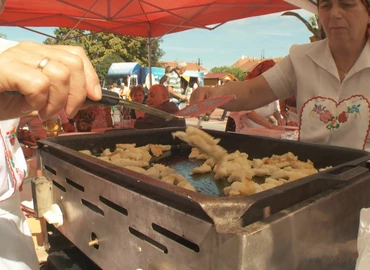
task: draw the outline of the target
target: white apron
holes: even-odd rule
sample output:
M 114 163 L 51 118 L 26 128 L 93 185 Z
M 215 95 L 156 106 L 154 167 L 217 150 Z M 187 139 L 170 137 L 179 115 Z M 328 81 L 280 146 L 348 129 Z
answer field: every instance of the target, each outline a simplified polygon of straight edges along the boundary
M 26 165 L 21 148 L 16 138 L 16 133 L 18 120 L 7 120 L 5 121 L 0 121 L 0 269 L 5 270 L 34 270 L 39 269 L 39 266 L 34 247 L 31 234 L 26 220 L 20 208 L 20 203 L 19 188 L 26 173 Z

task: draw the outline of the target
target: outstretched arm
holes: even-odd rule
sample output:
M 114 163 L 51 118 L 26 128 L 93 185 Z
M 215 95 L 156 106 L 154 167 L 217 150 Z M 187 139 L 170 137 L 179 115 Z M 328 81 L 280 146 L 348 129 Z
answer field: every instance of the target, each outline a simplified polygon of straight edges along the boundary
M 194 103 L 201 100 L 218 96 L 235 95 L 236 99 L 225 104 L 220 108 L 230 111 L 252 110 L 266 105 L 273 101 L 277 100 L 277 97 L 263 76 L 259 76 L 254 79 L 242 82 L 230 82 L 223 85 L 217 86 L 212 88 L 202 87 L 197 88 L 192 94 L 190 99 L 190 103 Z

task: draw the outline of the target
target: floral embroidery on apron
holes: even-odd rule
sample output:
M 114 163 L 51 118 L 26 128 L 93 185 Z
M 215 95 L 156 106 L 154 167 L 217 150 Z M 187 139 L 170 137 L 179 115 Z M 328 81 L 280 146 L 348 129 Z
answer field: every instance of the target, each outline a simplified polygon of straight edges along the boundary
M 348 106 L 345 111 L 343 111 L 338 115 L 332 115 L 332 113 L 324 106 L 317 104 L 315 104 L 313 110 L 312 108 L 312 112 L 317 114 L 319 116 L 321 123 L 322 121 L 325 125 L 326 123 L 326 128 L 332 131 L 336 129 L 340 128 L 341 124 L 347 122 L 348 118 L 353 114 L 354 118 L 361 117 L 360 113 L 360 109 L 361 104 L 355 104 L 351 106 Z
M 17 182 L 19 183 L 23 180 L 26 175 L 26 170 L 24 169 L 18 168 L 16 165 L 16 160 L 14 150 L 13 150 L 16 142 L 17 132 L 17 126 L 13 126 L 3 134 L 3 130 L 0 129 L 0 137 L 2 141 L 5 150 L 5 154 L 6 160 L 13 178 L 14 180 L 14 185 L 15 191 L 17 187 Z
M 306 101 L 303 106 L 301 112 L 301 122 L 299 138 L 304 141 L 349 147 L 360 149 L 364 149 L 368 135 L 370 119 L 370 103 L 363 95 L 355 95 L 346 99 L 337 101 L 331 98 L 327 97 L 318 96 Z

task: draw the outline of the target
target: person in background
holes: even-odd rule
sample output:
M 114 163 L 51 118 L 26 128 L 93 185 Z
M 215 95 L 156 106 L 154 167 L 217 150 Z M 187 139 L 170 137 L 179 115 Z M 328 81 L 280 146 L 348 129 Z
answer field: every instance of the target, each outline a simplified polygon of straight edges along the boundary
M 296 98 L 297 97 L 293 96 L 287 99 L 283 100 L 279 100 L 280 113 L 284 118 L 287 126 L 294 126 L 298 127 L 299 119 L 297 111 L 296 102 Z
M 170 101 L 175 103 L 178 104 L 182 102 L 187 102 L 187 98 L 185 94 L 186 87 L 184 84 L 185 79 L 182 79 L 182 75 L 186 70 L 187 64 L 184 62 L 178 62 L 176 68 L 172 70 L 171 74 L 168 78 L 168 89 L 170 96 Z
M 252 110 L 235 112 L 231 112 L 230 116 L 235 122 L 235 130 L 233 131 L 244 133 L 242 132 L 247 131 L 243 129 L 254 128 L 266 128 L 271 129 L 284 130 L 282 118 L 280 114 L 278 109 L 278 105 L 277 101 L 274 101 L 262 107 Z M 245 80 L 250 80 L 260 75 L 264 72 L 273 67 L 276 63 L 272 60 L 265 60 L 256 66 L 247 76 Z M 273 123 L 276 118 L 277 123 Z
M 126 96 L 127 88 L 126 88 L 124 83 L 122 81 L 119 93 L 119 96 L 124 99 L 126 99 Z
M 109 91 L 113 91 L 114 87 L 113 89 L 113 85 L 109 85 L 107 90 Z
M 69 118 L 73 117 L 85 100 L 87 95 L 90 99 L 97 101 L 102 97 L 98 76 L 82 48 L 76 46 L 46 45 L 30 42 L 17 43 L 0 38 L 0 66 L 7 67 L 0 70 L 0 138 L 0 265 L 0 269 L 23 270 L 34 270 L 40 268 L 38 262 L 32 238 L 27 221 L 20 207 L 20 201 L 19 188 L 27 174 L 27 166 L 24 156 L 17 139 L 19 117 L 23 117 L 33 111 L 37 111 L 41 120 L 46 120 L 63 108 Z M 23 95 L 10 95 L 5 93 L 10 90 L 19 92 Z M 4 8 L 5 0 L 0 2 L 0 13 Z
M 169 95 L 168 90 L 165 86 L 160 84 L 156 84 L 151 87 L 148 92 L 147 103 L 148 106 L 170 113 L 174 113 L 179 110 L 175 103 L 169 102 Z M 177 126 L 181 127 L 185 127 L 186 123 L 184 119 L 175 119 L 167 120 L 163 118 L 148 114 L 145 114 L 144 117 L 140 117 L 135 120 L 134 128 L 139 129 L 161 128 L 168 127 L 173 127 Z
M 92 129 L 109 128 L 113 127 L 113 122 L 111 114 L 111 107 L 99 106 L 91 105 L 91 110 L 94 117 L 93 121 L 91 123 L 91 127 Z
M 165 70 L 165 74 L 161 77 L 159 84 L 161 84 L 167 87 L 168 87 L 168 79 L 172 71 L 172 67 L 170 66 L 166 66 Z
M 143 103 L 145 94 L 145 90 L 143 86 L 139 85 L 132 87 L 130 92 L 131 100 L 138 103 Z M 144 112 L 137 110 L 131 110 L 130 112 L 131 120 L 135 120 L 140 117 L 144 117 Z

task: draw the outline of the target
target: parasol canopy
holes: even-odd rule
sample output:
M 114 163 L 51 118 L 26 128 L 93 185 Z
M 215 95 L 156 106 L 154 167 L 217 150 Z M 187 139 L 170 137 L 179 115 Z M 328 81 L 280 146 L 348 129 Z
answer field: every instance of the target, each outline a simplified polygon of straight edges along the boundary
M 229 21 L 250 17 L 275 13 L 288 10 L 297 9 L 297 7 L 283 0 L 77 0 L 7 0 L 4 11 L 0 16 L 0 25 L 5 26 L 32 27 L 62 27 L 82 29 L 98 32 L 107 32 L 125 35 L 148 37 L 148 61 L 149 73 L 151 73 L 151 45 L 153 37 L 159 37 L 169 34 L 196 28 L 212 30 Z
M 4 12 L 0 16 L 0 25 L 7 26 L 34 27 L 42 26 L 75 28 L 100 32 L 109 32 L 119 34 L 146 37 L 160 37 L 166 34 L 174 33 L 195 28 L 212 30 L 229 21 L 295 9 L 298 7 L 281 0 L 165 0 L 49 0 L 7 0 Z

